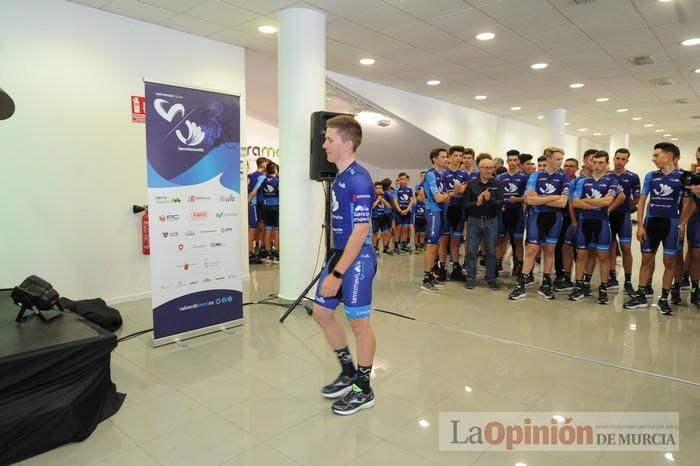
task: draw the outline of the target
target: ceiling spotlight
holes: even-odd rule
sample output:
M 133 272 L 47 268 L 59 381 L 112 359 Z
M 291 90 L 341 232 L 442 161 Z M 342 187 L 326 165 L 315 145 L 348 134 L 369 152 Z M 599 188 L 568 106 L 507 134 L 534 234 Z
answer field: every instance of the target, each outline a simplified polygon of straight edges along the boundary
M 669 140 L 673 141 L 677 141 L 680 139 L 678 138 L 672 138 Z
M 673 0 L 658 0 L 659 2 L 664 3 L 669 3 Z
M 438 80 L 430 80 L 425 83 L 430 86 L 435 86 L 440 84 L 440 81 Z
M 637 121 L 641 120 L 644 118 L 642 117 L 633 117 L 632 120 Z
M 662 132 L 665 130 L 661 129 L 658 129 L 654 131 L 658 133 L 658 132 Z
M 629 110 L 626 108 L 618 108 L 620 109 L 615 110 L 619 113 L 627 112 Z
M 605 97 L 601 98 L 597 98 L 596 101 L 597 102 L 605 102 L 609 101 L 609 98 Z
M 672 453 L 668 452 L 664 454 L 664 458 L 669 461 L 674 462 L 675 462 L 675 459 Z
M 655 126 L 654 124 L 650 123 L 646 124 L 645 123 L 644 127 L 651 127 Z
M 375 63 L 375 59 L 369 58 L 364 58 L 360 60 L 360 63 L 363 65 L 371 65 Z
M 663 137 L 668 137 L 673 136 L 669 133 L 665 133 L 667 134 L 663 134 Z
M 593 136 L 600 136 L 603 134 L 599 132 L 595 132 L 597 133 L 593 133 Z
M 427 421 L 423 419 L 422 418 L 419 422 L 419 425 L 424 428 L 431 426 L 429 425 L 431 424 Z
M 543 115 L 539 115 L 537 118 L 541 120 L 542 119 L 545 117 Z
M 566 122 L 565 125 L 565 126 L 569 126 L 570 124 L 570 122 Z
M 510 108 L 511 111 L 518 111 L 522 109 L 523 108 L 519 106 L 515 106 Z
M 696 69 L 693 71 L 698 74 L 700 74 L 700 68 Z
M 576 89 L 584 87 L 584 84 L 582 83 L 572 83 L 574 84 L 570 84 L 569 87 L 572 88 Z
M 700 38 L 689 38 L 691 39 L 687 39 L 681 42 L 681 45 L 686 46 L 690 46 L 699 45 L 700 43 Z
M 473 98 L 476 100 L 483 100 L 487 99 L 487 96 L 483 95 L 478 95 Z
M 484 41 L 493 40 L 491 39 L 495 38 L 495 34 L 490 32 L 483 32 L 485 33 L 481 33 L 475 36 L 477 40 Z
M 578 131 L 583 132 L 588 131 L 588 128 L 579 128 Z
M 271 25 L 263 25 L 259 27 L 258 26 L 258 31 L 265 34 L 273 34 L 277 32 L 277 28 Z
M 530 66 L 531 69 L 537 70 L 544 69 L 548 67 L 548 64 L 546 63 L 535 63 Z

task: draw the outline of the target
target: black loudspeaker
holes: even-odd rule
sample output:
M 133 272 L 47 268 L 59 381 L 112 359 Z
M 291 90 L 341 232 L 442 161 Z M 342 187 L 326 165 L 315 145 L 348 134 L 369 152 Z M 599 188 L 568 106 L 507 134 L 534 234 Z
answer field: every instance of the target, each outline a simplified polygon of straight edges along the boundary
M 318 111 L 311 114 L 310 163 L 310 179 L 318 181 L 331 180 L 335 179 L 338 170 L 335 164 L 328 162 L 326 152 L 322 147 L 325 141 L 326 122 L 333 117 L 340 115 L 350 115 L 343 113 L 338 113 L 322 111 Z

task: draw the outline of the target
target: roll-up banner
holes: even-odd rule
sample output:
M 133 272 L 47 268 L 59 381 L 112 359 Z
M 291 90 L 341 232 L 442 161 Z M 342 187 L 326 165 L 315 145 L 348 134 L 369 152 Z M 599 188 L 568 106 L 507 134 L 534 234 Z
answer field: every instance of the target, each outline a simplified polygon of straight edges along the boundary
M 240 232 L 240 97 L 220 92 L 153 82 L 145 80 L 148 199 L 150 226 L 152 304 L 154 328 L 154 346 L 160 345 L 242 324 L 243 320 L 242 306 Z

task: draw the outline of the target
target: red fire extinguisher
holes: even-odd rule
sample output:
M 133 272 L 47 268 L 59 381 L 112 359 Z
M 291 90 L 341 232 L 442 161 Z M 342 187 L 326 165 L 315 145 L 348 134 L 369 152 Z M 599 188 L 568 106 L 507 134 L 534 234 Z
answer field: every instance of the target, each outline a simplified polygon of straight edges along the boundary
M 135 214 L 138 213 L 143 212 L 143 215 L 141 219 L 141 239 L 142 255 L 150 255 L 149 225 L 148 207 L 147 205 L 141 206 L 134 205 L 132 209 Z

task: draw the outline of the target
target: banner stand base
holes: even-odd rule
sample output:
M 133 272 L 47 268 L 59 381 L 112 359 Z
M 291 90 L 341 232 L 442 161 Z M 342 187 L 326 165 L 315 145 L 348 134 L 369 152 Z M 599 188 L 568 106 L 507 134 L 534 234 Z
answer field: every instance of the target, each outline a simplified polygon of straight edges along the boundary
M 186 340 L 207 334 L 222 331 L 228 334 L 232 334 L 235 332 L 227 331 L 229 329 L 241 326 L 244 324 L 244 318 L 197 329 L 186 332 L 157 339 L 153 338 L 152 343 L 154 348 L 168 344 L 173 343 L 181 344 L 181 341 Z

